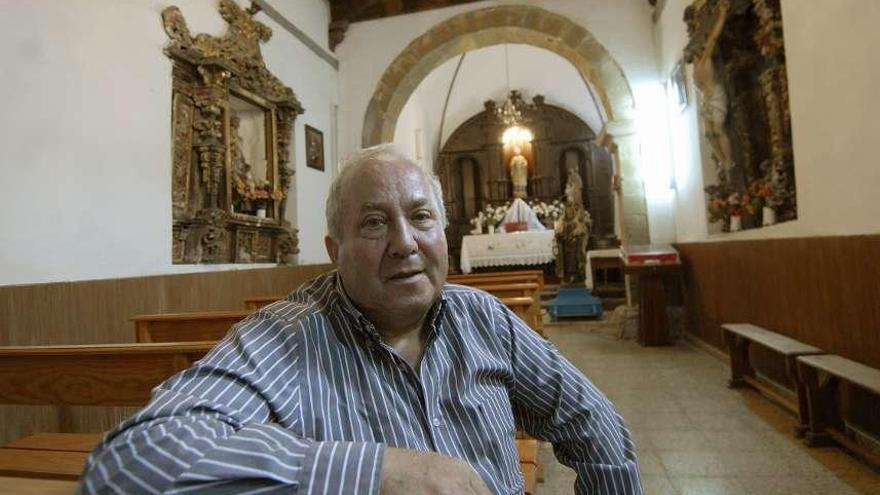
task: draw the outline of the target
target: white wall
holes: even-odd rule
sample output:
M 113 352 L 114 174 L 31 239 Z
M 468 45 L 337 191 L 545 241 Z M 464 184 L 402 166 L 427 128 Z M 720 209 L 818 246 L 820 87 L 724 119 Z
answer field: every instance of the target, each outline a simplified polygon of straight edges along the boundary
M 413 14 L 351 24 L 344 41 L 337 47 L 336 53 L 340 61 L 340 94 L 344 125 L 341 146 L 348 151 L 360 148 L 364 115 L 377 83 L 388 66 L 410 42 L 444 20 L 464 12 L 500 5 L 520 4 L 540 7 L 565 16 L 587 29 L 600 41 L 619 64 L 632 86 L 647 82 L 656 83 L 656 70 L 649 5 L 641 0 L 620 0 L 613 2 L 602 0 L 537 0 L 526 2 L 485 1 Z M 503 61 L 495 57 L 487 57 L 495 60 L 496 71 L 484 70 L 483 74 L 486 79 L 504 80 Z M 442 100 L 445 93 L 433 97 Z M 478 100 L 485 98 L 475 93 Z M 516 81 L 516 74 L 510 75 Z
M 676 220 L 679 240 L 686 241 L 866 234 L 880 232 L 880 210 L 875 201 L 880 184 L 880 167 L 876 166 L 876 138 L 880 132 L 877 116 L 880 112 L 880 102 L 876 97 L 876 87 L 880 80 L 880 71 L 869 48 L 880 44 L 880 32 L 875 28 L 880 20 L 880 2 L 857 0 L 838 0 L 834 2 L 811 2 L 807 9 L 802 0 L 782 0 L 782 12 L 788 75 L 799 219 L 770 227 L 731 234 L 711 234 L 707 229 L 695 104 L 674 120 L 672 127 L 677 179 Z M 656 29 L 662 74 L 668 74 L 686 44 L 686 30 L 681 18 L 689 0 L 669 0 Z
M 411 141 L 413 123 L 411 114 L 417 106 L 424 119 L 418 125 L 433 125 L 434 131 L 427 136 L 431 150 L 440 150 L 454 131 L 468 119 L 483 111 L 485 100 L 492 99 L 499 103 L 507 97 L 507 83 L 505 75 L 505 54 L 503 45 L 496 45 L 466 52 L 450 94 L 449 90 L 460 56 L 449 59 L 423 79 L 403 108 L 395 130 L 395 142 L 405 147 L 396 137 Z M 559 55 L 547 50 L 529 45 L 509 44 L 508 48 L 511 89 L 520 90 L 528 103 L 537 94 L 544 95 L 547 103 L 561 107 L 580 117 L 597 133 L 602 129 L 603 123 L 586 84 L 573 65 Z M 448 92 L 450 98 L 445 110 L 442 135 L 436 131 L 443 113 Z
M 567 17 L 590 31 L 620 65 L 633 90 L 638 108 L 655 106 L 651 99 L 661 98 L 650 15 L 648 3 L 641 0 L 622 0 L 611 2 L 602 0 L 568 1 L 543 0 L 527 2 L 509 2 L 487 1 L 355 24 L 348 30 L 345 41 L 336 48 L 340 63 L 340 95 L 344 114 L 341 146 L 349 151 L 361 146 L 363 121 L 367 106 L 384 71 L 407 44 L 442 21 L 464 12 L 498 5 L 521 4 L 541 7 Z M 511 89 L 524 89 L 524 95 L 545 94 L 549 103 L 561 106 L 581 117 L 598 132 L 603 126 L 586 86 L 571 64 L 558 55 L 533 46 L 509 44 Z M 501 100 L 506 94 L 504 51 L 502 44 L 467 52 L 451 95 L 443 130 L 443 140 L 466 119 L 482 110 L 485 99 Z M 395 134 L 395 142 L 405 147 L 412 138 L 414 128 L 438 126 L 452 73 L 458 60 L 456 56 L 442 64 L 423 80 L 403 108 Z M 647 196 L 651 237 L 654 242 L 671 242 L 675 236 L 672 208 L 672 196 L 667 187 Z M 668 160 L 664 159 L 659 163 L 646 153 L 643 167 L 669 167 Z M 443 144 L 437 131 L 426 135 L 435 151 Z
M 99 0 L 35 1 L 0 0 L 1 59 L 7 69 L 0 83 L 4 111 L 0 113 L 0 167 L 7 188 L 0 200 L 0 285 L 116 277 L 235 268 L 231 266 L 176 266 L 171 264 L 170 157 L 171 61 L 161 52 L 167 41 L 159 14 L 168 3 L 151 0 L 103 1 Z M 288 217 L 300 226 L 301 263 L 325 261 L 322 251 L 322 191 L 327 188 L 331 174 L 305 170 L 302 123 L 329 130 L 329 105 L 336 100 L 337 72 L 263 14 L 259 19 L 271 27 L 275 35 L 263 51 L 268 67 L 296 92 L 307 112 L 297 120 L 295 146 L 297 202 L 289 206 Z M 192 32 L 219 35 L 226 30 L 214 0 L 176 0 Z M 310 13 L 304 31 L 316 32 L 325 29 L 329 13 L 323 1 L 314 0 L 295 9 Z M 309 212 L 296 219 L 296 212 Z

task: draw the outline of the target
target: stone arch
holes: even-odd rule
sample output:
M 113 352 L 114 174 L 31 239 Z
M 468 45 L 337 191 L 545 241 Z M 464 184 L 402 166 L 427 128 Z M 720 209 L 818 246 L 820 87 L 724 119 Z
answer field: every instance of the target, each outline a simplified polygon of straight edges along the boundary
M 619 65 L 589 31 L 561 15 L 533 6 L 512 5 L 485 8 L 459 14 L 441 22 L 411 42 L 386 69 L 379 81 L 367 108 L 363 124 L 362 143 L 364 147 L 392 141 L 398 117 L 409 97 L 425 77 L 446 60 L 471 50 L 502 43 L 523 43 L 553 51 L 569 61 L 594 91 L 606 119 L 613 128 L 632 128 L 631 121 L 634 114 L 634 100 L 631 88 Z M 647 213 L 643 187 L 636 171 L 638 148 L 614 155 L 631 157 L 632 163 L 618 163 L 616 168 L 633 197 L 621 202 L 621 235 L 627 242 L 648 242 Z M 615 139 L 617 146 L 628 147 L 631 139 Z M 630 211 L 622 212 L 623 205 L 627 205 Z M 608 132 L 611 137 L 617 137 L 614 133 Z

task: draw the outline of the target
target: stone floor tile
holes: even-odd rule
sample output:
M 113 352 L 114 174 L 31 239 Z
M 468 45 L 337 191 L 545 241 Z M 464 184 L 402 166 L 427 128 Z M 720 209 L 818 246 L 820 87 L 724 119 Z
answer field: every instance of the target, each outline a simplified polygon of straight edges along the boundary
M 642 485 L 645 495 L 677 495 L 679 493 L 667 476 L 655 476 L 647 475 L 642 477 Z
M 644 348 L 631 341 L 622 341 L 607 333 L 590 331 L 592 322 L 575 322 L 553 328 L 548 333 L 560 350 L 615 402 L 631 431 L 639 454 L 643 485 L 647 495 L 735 493 L 739 494 L 880 495 L 880 475 L 837 448 L 810 449 L 791 434 L 796 420 L 790 413 L 750 388 L 730 389 L 726 386 L 729 369 L 727 365 L 702 351 L 685 345 Z M 572 493 L 575 476 L 571 470 L 555 461 L 550 444 L 543 444 L 538 452 L 546 481 L 538 484 L 536 495 L 552 495 Z
M 736 478 L 724 477 L 672 477 L 671 481 L 681 495 L 742 495 L 743 489 L 739 482 Z
M 702 451 L 656 451 L 668 475 L 672 477 L 679 476 L 722 476 L 728 474 L 725 467 L 717 453 Z

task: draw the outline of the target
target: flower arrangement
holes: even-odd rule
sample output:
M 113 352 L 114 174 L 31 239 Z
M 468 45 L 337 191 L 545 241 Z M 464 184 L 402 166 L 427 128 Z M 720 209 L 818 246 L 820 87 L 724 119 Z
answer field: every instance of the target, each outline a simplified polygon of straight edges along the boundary
M 285 193 L 281 190 L 273 190 L 269 181 L 264 179 L 250 180 L 246 180 L 241 177 L 235 177 L 235 193 L 234 198 L 235 206 L 235 210 L 251 214 L 259 214 L 259 210 L 265 210 L 269 201 L 282 201 L 285 197 Z
M 751 183 L 748 189 L 751 199 L 749 211 L 753 215 L 764 206 L 772 207 L 775 203 L 774 199 L 775 199 L 774 191 L 768 183 L 759 179 Z
M 562 216 L 564 207 L 560 200 L 557 199 L 550 203 L 549 204 L 542 201 L 529 201 L 529 205 L 536 214 L 539 220 L 546 225 L 549 223 L 551 225 Z
M 728 217 L 741 216 L 747 212 L 752 213 L 752 204 L 753 200 L 748 192 L 741 193 L 730 189 L 723 184 L 707 186 L 705 189 L 709 197 L 707 206 L 710 222 L 724 221 Z
M 257 179 L 253 185 L 246 184 L 240 177 L 236 177 L 236 191 L 241 198 L 257 202 L 261 201 L 266 202 L 270 200 L 279 201 L 285 198 L 285 193 L 281 190 L 272 190 L 271 185 L 266 179 Z
M 504 218 L 512 202 L 509 201 L 502 205 L 494 206 L 487 204 L 482 211 L 487 223 L 493 227 L 497 227 Z
M 710 185 L 705 188 L 708 197 L 707 208 L 709 215 L 709 221 L 714 223 L 724 220 L 728 215 L 728 200 L 733 191 L 724 183 Z

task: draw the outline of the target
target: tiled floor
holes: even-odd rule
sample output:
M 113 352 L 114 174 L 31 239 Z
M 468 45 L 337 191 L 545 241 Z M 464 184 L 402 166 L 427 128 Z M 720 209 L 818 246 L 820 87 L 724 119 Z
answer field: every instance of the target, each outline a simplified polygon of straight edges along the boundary
M 547 334 L 565 355 L 587 375 L 614 402 L 632 430 L 637 446 L 644 488 L 648 495 L 687 494 L 711 495 L 716 494 L 820 494 L 825 495 L 880 494 L 880 475 L 837 448 L 808 449 L 791 434 L 796 418 L 751 390 L 731 390 L 726 387 L 728 368 L 724 363 L 702 351 L 683 344 L 667 347 L 642 348 L 632 341 L 619 340 L 607 331 L 607 324 L 583 322 L 547 326 Z M 546 480 L 538 485 L 537 495 L 572 493 L 574 472 L 556 462 L 549 444 L 542 444 L 539 454 Z

